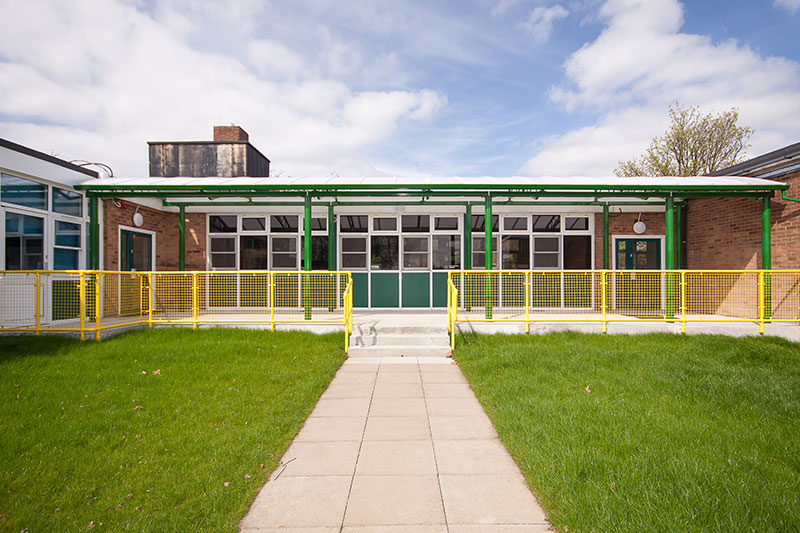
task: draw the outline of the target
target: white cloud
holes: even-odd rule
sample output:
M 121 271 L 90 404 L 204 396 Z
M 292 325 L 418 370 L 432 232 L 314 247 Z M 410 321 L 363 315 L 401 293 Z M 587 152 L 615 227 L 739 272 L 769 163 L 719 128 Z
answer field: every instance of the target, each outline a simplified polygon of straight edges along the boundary
M 556 5 L 548 7 L 539 6 L 531 10 L 526 21 L 522 23 L 522 27 L 531 35 L 537 44 L 542 44 L 548 41 L 554 29 L 555 23 L 559 20 L 565 18 L 569 15 L 569 11 L 560 5 Z
M 600 15 L 607 25 L 595 41 L 586 44 L 568 58 L 565 64 L 566 82 L 551 91 L 551 100 L 569 111 L 599 117 L 591 124 L 550 138 L 535 147 L 537 153 L 520 170 L 525 174 L 590 175 L 610 175 L 619 161 L 638 156 L 646 147 L 652 137 L 662 134 L 667 124 L 667 106 L 677 101 L 685 105 L 699 105 L 704 112 L 720 112 L 736 106 L 740 112 L 740 123 L 755 128 L 750 154 L 755 155 L 779 148 L 796 141 L 800 134 L 800 124 L 786 118 L 800 115 L 800 65 L 783 58 L 762 56 L 753 50 L 734 41 L 715 43 L 705 36 L 679 32 L 683 21 L 682 5 L 676 0 L 609 0 L 600 8 Z
M 314 51 L 334 57 L 320 61 L 309 60 L 305 51 L 291 48 L 293 40 L 279 41 L 256 36 L 258 28 L 255 16 L 265 3 L 256 1 L 223 3 L 171 0 L 157 3 L 149 13 L 139 9 L 139 3 L 113 1 L 62 2 L 56 0 L 25 3 L 32 7 L 6 10 L 0 24 L 0 136 L 48 152 L 54 151 L 66 159 L 86 159 L 110 163 L 118 176 L 146 175 L 146 140 L 183 140 L 210 139 L 212 125 L 237 123 L 249 131 L 251 142 L 288 173 L 373 173 L 379 170 L 360 162 L 366 149 L 390 138 L 403 122 L 429 120 L 448 101 L 444 95 L 427 89 L 368 91 L 353 89 L 346 79 L 333 74 L 338 69 L 359 68 L 359 51 L 345 44 L 336 49 L 336 38 L 327 38 L 328 47 Z
M 800 0 L 775 0 L 774 5 L 788 10 L 793 14 L 800 11 Z

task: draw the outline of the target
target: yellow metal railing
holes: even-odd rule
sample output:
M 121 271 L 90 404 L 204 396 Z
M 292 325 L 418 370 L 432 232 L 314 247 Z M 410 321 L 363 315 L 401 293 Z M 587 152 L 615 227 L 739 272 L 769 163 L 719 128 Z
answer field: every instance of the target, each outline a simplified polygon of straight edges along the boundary
M 593 270 L 525 271 L 513 270 L 497 271 L 471 270 L 448 272 L 448 329 L 454 344 L 456 322 L 515 322 L 524 324 L 526 333 L 532 323 L 579 322 L 598 323 L 604 333 L 609 323 L 650 321 L 680 324 L 680 332 L 685 333 L 687 323 L 730 322 L 757 322 L 759 333 L 764 333 L 764 323 L 792 322 L 800 324 L 800 270 L 657 270 L 635 271 Z
M 343 324 L 345 329 L 345 349 L 352 329 L 352 278 L 350 272 L 288 272 L 266 271 L 210 272 L 123 272 L 101 271 L 0 271 L 0 332 L 75 332 L 83 338 L 92 333 L 98 340 L 102 331 L 138 325 L 179 324 L 192 325 L 195 329 L 202 324 L 266 324 L 274 331 L 276 324 Z

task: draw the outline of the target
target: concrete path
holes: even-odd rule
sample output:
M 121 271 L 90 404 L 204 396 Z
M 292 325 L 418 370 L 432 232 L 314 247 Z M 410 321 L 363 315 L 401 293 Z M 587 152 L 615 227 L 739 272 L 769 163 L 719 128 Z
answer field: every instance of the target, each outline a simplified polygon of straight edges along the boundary
M 346 360 L 240 525 L 243 532 L 297 531 L 302 532 L 539 532 L 550 531 L 545 515 L 527 487 L 519 469 L 499 441 L 495 431 L 456 364 L 445 358 L 365 358 Z

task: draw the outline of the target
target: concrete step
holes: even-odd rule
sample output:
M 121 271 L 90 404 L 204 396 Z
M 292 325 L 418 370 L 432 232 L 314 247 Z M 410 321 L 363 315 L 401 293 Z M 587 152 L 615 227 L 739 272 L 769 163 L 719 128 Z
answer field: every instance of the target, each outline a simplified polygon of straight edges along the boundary
M 353 334 L 351 337 L 351 344 L 355 346 L 397 345 L 408 346 L 416 346 L 449 345 L 449 338 L 446 334 L 426 335 L 390 335 L 386 334 L 368 335 L 357 335 Z
M 449 345 L 437 345 L 430 346 L 384 345 L 366 346 L 359 346 L 351 345 L 347 357 L 445 357 L 450 353 L 450 349 Z
M 390 326 L 375 325 L 367 323 L 355 323 L 353 330 L 353 335 L 447 335 L 447 328 L 446 324 L 439 326 Z

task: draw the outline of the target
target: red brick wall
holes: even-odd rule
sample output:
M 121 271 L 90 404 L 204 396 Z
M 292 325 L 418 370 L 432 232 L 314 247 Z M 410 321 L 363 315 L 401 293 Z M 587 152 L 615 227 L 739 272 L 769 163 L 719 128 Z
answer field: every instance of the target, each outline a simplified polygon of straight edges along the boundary
M 139 229 L 155 232 L 156 251 L 154 263 L 155 270 L 179 270 L 179 244 L 178 213 L 169 213 L 121 200 L 121 207 L 116 207 L 112 201 L 106 199 L 103 203 L 103 240 L 104 246 L 103 269 L 112 270 L 119 270 L 119 225 L 135 228 L 132 217 L 138 208 L 144 219 L 143 225 Z M 194 224 L 199 243 L 195 245 L 187 230 L 187 268 L 189 268 L 189 257 L 203 264 L 197 269 L 205 269 L 205 215 L 186 215 Z M 194 219 L 201 216 L 200 222 Z
M 611 207 L 609 217 L 609 268 L 614 269 L 614 258 L 613 237 L 621 235 L 635 235 L 633 228 L 634 223 L 639 219 L 639 213 L 613 213 L 615 208 Z M 640 236 L 645 237 L 663 236 L 665 232 L 665 214 L 661 212 L 642 212 L 641 221 L 645 223 L 647 227 L 646 231 Z M 600 213 L 595 215 L 595 269 L 603 269 L 603 215 Z
M 207 215 L 203 213 L 187 213 L 185 227 L 185 266 L 186 270 L 207 270 L 206 244 L 207 240 L 206 225 Z
M 687 202 L 687 267 L 691 269 L 761 269 L 761 199 L 727 198 L 693 199 Z M 781 200 L 777 193 L 771 201 L 772 219 L 772 269 L 800 269 L 800 203 Z M 790 185 L 788 196 L 800 197 L 800 171 L 780 179 Z

